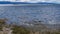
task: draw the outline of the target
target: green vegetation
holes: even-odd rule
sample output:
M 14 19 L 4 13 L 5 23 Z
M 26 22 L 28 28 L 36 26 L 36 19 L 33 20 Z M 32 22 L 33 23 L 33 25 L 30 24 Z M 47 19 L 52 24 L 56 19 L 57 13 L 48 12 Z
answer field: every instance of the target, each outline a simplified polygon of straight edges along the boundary
M 2 30 L 2 27 L 5 25 L 6 21 L 5 19 L 0 19 L 0 30 Z
M 60 34 L 60 32 L 53 32 L 50 34 Z
M 47 33 L 46 31 L 46 34 L 50 34 L 52 33 L 48 31 Z
M 23 27 L 15 25 L 16 26 L 11 25 L 13 26 L 12 31 L 13 29 L 12 33 L 15 34 L 29 34 L 30 32 L 30 31 Z M 6 26 L 7 25 L 6 20 L 7 19 L 0 19 L 0 30 L 1 32 L 2 28 Z
M 28 30 L 25 28 L 19 26 L 15 26 L 11 29 L 13 29 L 13 32 L 11 33 L 16 34 L 29 34 L 30 33 L 29 30 Z
M 41 21 L 34 21 L 30 22 L 25 22 L 27 23 L 32 27 L 27 28 L 29 27 L 26 28 L 21 26 L 17 26 L 15 23 L 15 25 L 11 25 L 12 27 L 12 31 L 13 29 L 12 34 L 30 34 L 31 33 L 36 34 L 37 31 L 39 31 L 39 34 L 60 34 L 60 29 L 56 31 L 51 30 L 53 31 L 52 32 L 50 31 L 43 31 L 43 33 L 40 32 L 45 29 L 46 29 L 46 26 L 44 24 L 43 25 Z M 7 26 L 6 19 L 0 19 L 0 30 L 1 32 L 2 28 Z M 35 26 L 30 25 L 33 24 Z M 9 23 L 9 25 L 10 25 L 10 24 Z M 9 26 L 8 25 L 8 27 L 9 27 Z M 47 30 L 48 30 L 48 29 L 47 28 Z
M 54 31 L 54 32 L 49 31 L 44 33 L 49 34 L 60 34 L 60 32 L 58 32 Z
M 0 19 L 0 25 L 4 25 L 6 22 L 4 19 Z

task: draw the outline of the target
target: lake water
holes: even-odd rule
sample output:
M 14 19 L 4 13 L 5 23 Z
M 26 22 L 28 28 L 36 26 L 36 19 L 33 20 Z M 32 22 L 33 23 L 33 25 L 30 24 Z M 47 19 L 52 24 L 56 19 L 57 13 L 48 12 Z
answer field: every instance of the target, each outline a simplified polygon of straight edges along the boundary
M 18 22 L 16 23 L 21 24 L 26 21 L 38 20 L 42 21 L 46 24 L 59 24 L 60 22 L 60 6 L 58 5 L 30 5 L 28 6 L 0 6 L 0 18 L 8 18 L 9 20 L 9 22 Z

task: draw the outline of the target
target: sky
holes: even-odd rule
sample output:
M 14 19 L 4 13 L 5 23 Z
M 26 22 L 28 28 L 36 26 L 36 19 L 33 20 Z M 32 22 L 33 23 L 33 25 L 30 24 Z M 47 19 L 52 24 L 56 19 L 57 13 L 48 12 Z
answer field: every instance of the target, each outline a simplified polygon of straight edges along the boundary
M 55 2 L 60 3 L 60 0 L 18 0 L 17 1 L 26 2 Z M 15 2 L 16 0 L 0 0 L 1 1 L 10 1 Z

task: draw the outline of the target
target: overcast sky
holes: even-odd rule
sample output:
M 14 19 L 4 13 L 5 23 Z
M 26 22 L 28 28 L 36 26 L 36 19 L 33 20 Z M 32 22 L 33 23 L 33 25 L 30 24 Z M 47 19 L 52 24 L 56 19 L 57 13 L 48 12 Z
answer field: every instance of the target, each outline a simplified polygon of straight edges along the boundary
M 60 3 L 60 0 L 19 0 L 17 1 L 25 2 L 55 2 Z M 0 0 L 1 1 L 15 1 L 17 0 Z

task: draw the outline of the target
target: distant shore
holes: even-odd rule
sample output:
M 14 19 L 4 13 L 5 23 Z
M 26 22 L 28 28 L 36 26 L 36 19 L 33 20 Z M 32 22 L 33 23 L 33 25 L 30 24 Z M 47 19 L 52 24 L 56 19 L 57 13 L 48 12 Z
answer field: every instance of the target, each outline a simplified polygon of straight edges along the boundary
M 34 3 L 24 2 L 12 2 L 4 1 L 0 1 L 0 6 L 26 6 L 37 5 L 57 5 L 55 4 L 60 5 L 59 3 L 55 3 L 43 2 Z

